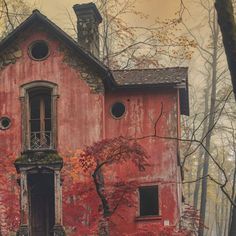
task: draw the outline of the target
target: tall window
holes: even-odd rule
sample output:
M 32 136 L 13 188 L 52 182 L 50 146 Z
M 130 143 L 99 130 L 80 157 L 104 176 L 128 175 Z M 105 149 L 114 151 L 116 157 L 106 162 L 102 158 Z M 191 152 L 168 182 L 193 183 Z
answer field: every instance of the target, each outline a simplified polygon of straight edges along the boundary
M 51 82 L 47 81 L 35 81 L 22 85 L 20 89 L 20 95 L 22 115 L 22 151 L 33 150 L 49 150 L 56 149 L 57 133 L 57 101 L 58 97 L 57 89 L 57 85 Z
M 42 88 L 38 88 L 29 92 L 29 129 L 30 145 L 30 149 L 34 150 L 41 149 L 51 149 L 52 147 L 52 122 L 51 95 L 51 91 L 50 89 Z

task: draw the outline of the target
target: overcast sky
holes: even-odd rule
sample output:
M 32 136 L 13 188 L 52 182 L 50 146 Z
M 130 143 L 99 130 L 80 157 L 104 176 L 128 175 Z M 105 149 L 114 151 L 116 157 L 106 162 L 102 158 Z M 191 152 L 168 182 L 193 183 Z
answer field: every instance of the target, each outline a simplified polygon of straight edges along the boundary
M 73 17 L 74 15 L 72 9 L 72 5 L 77 4 L 84 3 L 94 1 L 92 0 L 39 0 L 35 0 L 35 7 L 37 8 L 50 19 L 61 26 L 63 29 L 68 23 L 68 16 L 66 10 L 68 10 Z M 180 3 L 180 0 L 136 0 L 136 4 L 137 10 L 141 11 L 150 16 L 150 18 L 147 24 L 151 23 L 156 17 L 165 18 L 169 17 L 173 17 Z M 136 23 L 137 19 L 130 18 L 129 20 L 131 24 L 135 22 Z M 26 0 L 31 3 L 32 3 L 32 0 Z

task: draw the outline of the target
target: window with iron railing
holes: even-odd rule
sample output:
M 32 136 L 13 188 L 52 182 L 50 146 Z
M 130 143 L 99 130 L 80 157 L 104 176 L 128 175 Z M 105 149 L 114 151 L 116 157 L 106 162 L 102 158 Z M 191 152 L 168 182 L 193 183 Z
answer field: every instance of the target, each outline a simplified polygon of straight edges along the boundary
M 50 149 L 54 148 L 53 147 L 52 136 L 52 112 L 51 95 L 51 91 L 48 89 L 35 89 L 37 90 L 30 91 L 29 94 L 29 116 L 28 135 L 27 133 L 28 138 L 29 146 L 31 150 Z
M 58 93 L 57 84 L 47 81 L 33 81 L 27 84 L 23 84 L 20 88 L 20 95 L 22 118 L 22 152 L 28 151 L 49 150 L 55 150 L 57 147 L 57 100 L 59 97 Z

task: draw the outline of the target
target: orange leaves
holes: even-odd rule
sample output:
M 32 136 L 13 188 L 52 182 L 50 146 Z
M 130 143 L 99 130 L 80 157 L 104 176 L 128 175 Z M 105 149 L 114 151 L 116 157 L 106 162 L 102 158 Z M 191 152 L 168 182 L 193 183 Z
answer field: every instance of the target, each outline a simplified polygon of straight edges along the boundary
M 62 170 L 63 180 L 63 209 L 64 223 L 67 228 L 69 235 L 73 236 L 82 235 L 96 235 L 97 225 L 97 221 L 100 215 L 98 208 L 99 204 L 99 200 L 96 196 L 96 192 L 92 180 L 90 173 L 85 172 L 79 161 L 79 157 L 83 152 L 79 149 L 72 153 L 71 152 L 71 156 L 64 157 L 64 166 Z
M 173 64 L 175 63 L 179 65 L 179 62 L 191 59 L 193 53 L 193 49 L 196 45 L 194 41 L 189 39 L 186 35 L 182 33 L 182 29 L 181 25 L 182 19 L 179 15 L 173 19 L 160 20 L 158 17 L 151 26 L 146 26 L 143 20 L 150 17 L 136 10 L 135 7 L 134 1 L 130 0 L 119 2 L 119 3 L 115 0 L 110 0 L 105 2 L 100 1 L 102 6 L 100 10 L 103 16 L 103 22 L 101 42 L 102 48 L 102 57 L 105 63 L 109 64 L 109 67 L 116 68 L 155 68 L 160 66 L 162 61 L 170 60 Z M 129 25 L 125 19 L 131 15 L 141 23 L 139 24 Z
M 88 155 L 88 156 L 84 153 L 79 156 L 79 160 L 78 160 L 84 172 L 88 172 L 94 169 L 95 169 L 96 163 L 94 156 L 92 156 Z

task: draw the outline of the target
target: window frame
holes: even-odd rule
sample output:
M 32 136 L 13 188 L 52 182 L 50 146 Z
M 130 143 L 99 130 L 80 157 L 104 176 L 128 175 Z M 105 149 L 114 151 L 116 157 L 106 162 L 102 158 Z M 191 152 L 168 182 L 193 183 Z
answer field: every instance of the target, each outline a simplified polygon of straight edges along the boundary
M 123 101 L 117 100 L 119 101 L 114 101 L 110 106 L 109 111 L 110 109 L 110 114 L 113 119 L 118 120 L 122 119 L 126 114 L 127 112 L 127 108 L 125 102 Z M 124 107 L 124 111 L 122 115 L 117 117 L 117 116 L 114 115 L 112 111 L 114 105 L 115 105 L 118 104 L 122 104 Z
M 28 48 L 28 54 L 31 59 L 35 61 L 43 61 L 47 59 L 50 55 L 50 50 L 48 42 L 44 40 L 35 40 L 37 41 L 33 41 Z M 40 43 L 44 44 L 47 48 L 47 50 L 48 50 L 46 55 L 45 56 L 41 58 L 37 58 L 33 56 L 32 51 L 35 46 L 37 46 L 38 43 Z
M 0 130 L 3 131 L 7 130 L 11 127 L 12 123 L 12 121 L 9 117 L 4 115 L 5 116 L 0 117 Z M 5 119 L 10 123 L 6 126 L 3 126 L 2 123 Z
M 137 190 L 138 194 L 138 217 L 136 218 L 141 219 L 150 219 L 155 218 L 159 219 L 161 216 L 161 210 L 160 205 L 161 207 L 160 200 L 160 189 L 159 185 L 155 184 L 150 184 L 152 185 L 143 185 L 139 186 Z M 143 189 L 149 189 L 152 188 L 156 188 L 157 190 L 157 200 L 156 198 L 157 204 L 157 214 L 153 214 L 141 215 L 141 201 L 140 190 Z
M 29 95 L 29 119 L 28 121 L 29 125 L 28 136 L 30 144 L 30 148 L 33 150 L 37 150 L 50 149 L 52 148 L 52 115 L 51 108 L 52 110 L 51 93 L 52 93 L 51 89 L 49 89 L 45 87 L 41 88 L 42 87 L 36 87 L 38 88 L 34 89 L 28 91 Z M 35 147 L 35 145 L 38 146 L 39 144 L 39 147 Z M 47 118 L 46 116 L 46 112 L 48 116 Z M 34 109 L 32 108 L 36 108 L 36 110 Z
M 47 81 L 35 81 L 28 83 L 21 86 L 20 89 L 21 112 L 22 136 L 22 152 L 33 150 L 31 148 L 29 135 L 28 135 L 30 131 L 30 126 L 29 122 L 30 118 L 30 110 L 29 95 L 30 91 L 39 89 L 40 90 L 51 90 L 51 117 L 52 129 L 51 127 L 52 133 L 51 148 L 46 150 L 56 150 L 57 146 L 57 100 L 59 97 L 58 92 L 58 88 L 57 84 Z M 42 149 L 36 149 L 33 151 L 42 151 Z

